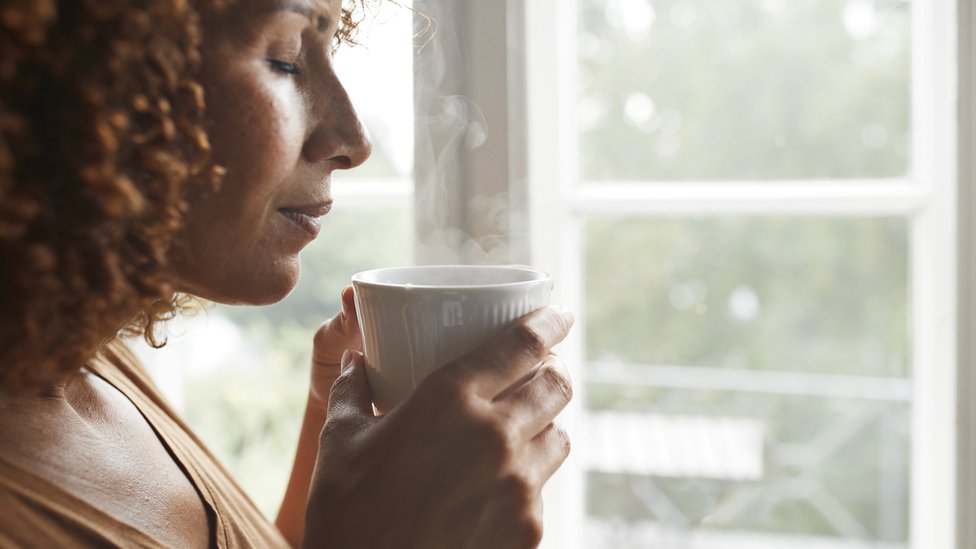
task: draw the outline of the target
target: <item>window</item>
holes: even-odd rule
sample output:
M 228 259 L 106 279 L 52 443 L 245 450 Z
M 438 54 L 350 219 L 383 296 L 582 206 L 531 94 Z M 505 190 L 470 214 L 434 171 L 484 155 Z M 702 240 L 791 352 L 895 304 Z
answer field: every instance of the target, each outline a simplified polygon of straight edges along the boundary
M 579 0 L 570 3 L 542 2 L 527 6 L 526 39 L 534 253 L 563 282 L 562 297 L 582 313 L 577 338 L 564 353 L 575 358 L 579 401 L 566 420 L 574 427 L 575 456 L 557 483 L 551 547 L 951 547 L 954 538 L 954 344 L 955 271 L 953 34 L 951 3 L 868 0 L 775 1 Z

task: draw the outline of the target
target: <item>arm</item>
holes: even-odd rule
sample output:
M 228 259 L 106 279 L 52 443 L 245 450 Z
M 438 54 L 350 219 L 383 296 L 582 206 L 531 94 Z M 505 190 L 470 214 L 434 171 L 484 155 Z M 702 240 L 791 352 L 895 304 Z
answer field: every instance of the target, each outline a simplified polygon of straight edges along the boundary
M 340 361 L 345 349 L 361 349 L 361 339 L 353 301 L 352 287 L 347 287 L 342 294 L 342 310 L 336 317 L 322 325 L 316 333 L 314 340 L 310 389 L 291 474 L 275 524 L 293 548 L 301 545 L 305 524 L 306 508 L 311 480 L 318 453 L 320 436 L 327 414 L 331 387 L 340 374 Z

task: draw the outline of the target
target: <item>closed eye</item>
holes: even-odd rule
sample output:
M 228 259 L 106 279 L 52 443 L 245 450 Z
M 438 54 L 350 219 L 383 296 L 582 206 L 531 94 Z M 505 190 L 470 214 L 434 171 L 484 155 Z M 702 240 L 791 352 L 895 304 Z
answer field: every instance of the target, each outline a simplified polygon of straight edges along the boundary
M 292 75 L 299 75 L 301 72 L 296 64 L 274 59 L 268 59 L 268 62 L 274 71 L 285 74 Z

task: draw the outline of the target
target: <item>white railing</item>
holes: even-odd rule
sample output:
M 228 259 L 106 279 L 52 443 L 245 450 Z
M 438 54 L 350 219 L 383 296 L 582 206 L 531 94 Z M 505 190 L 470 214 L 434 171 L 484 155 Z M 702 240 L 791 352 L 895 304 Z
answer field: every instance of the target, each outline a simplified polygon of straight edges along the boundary
M 588 362 L 583 379 L 588 383 L 599 383 L 658 388 L 740 392 L 811 397 L 840 398 L 904 402 L 911 402 L 913 393 L 912 380 L 903 378 L 861 376 L 855 375 L 688 366 L 660 365 L 641 365 L 618 362 Z

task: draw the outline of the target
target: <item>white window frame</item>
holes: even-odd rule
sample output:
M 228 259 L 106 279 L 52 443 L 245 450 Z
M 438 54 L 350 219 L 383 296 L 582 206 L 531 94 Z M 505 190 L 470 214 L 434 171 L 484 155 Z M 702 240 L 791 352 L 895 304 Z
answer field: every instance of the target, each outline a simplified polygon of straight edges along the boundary
M 505 195 L 514 213 L 503 236 L 509 241 L 508 262 L 530 262 L 553 273 L 557 284 L 554 299 L 574 310 L 582 310 L 581 223 L 584 215 L 597 212 L 708 216 L 741 214 L 898 215 L 911 221 L 912 363 L 913 377 L 911 547 L 918 549 L 976 548 L 976 415 L 976 374 L 971 368 L 976 350 L 976 252 L 976 190 L 976 104 L 971 96 L 976 92 L 976 11 L 968 0 L 914 0 L 912 4 L 912 172 L 905 178 L 877 181 L 694 182 L 641 184 L 602 182 L 599 186 L 577 184 L 576 63 L 575 56 L 576 3 L 563 0 L 429 0 L 415 3 L 417 10 L 435 20 L 438 32 L 417 58 L 416 82 L 418 146 L 415 203 L 419 242 L 438 232 L 455 230 L 476 238 L 485 235 L 473 197 Z M 583 466 L 572 456 L 547 490 L 545 548 L 583 549 Z M 479 107 L 491 125 L 485 145 L 472 151 L 430 123 L 431 102 L 457 93 Z M 577 398 L 560 419 L 572 430 L 582 422 L 584 325 L 559 349 L 577 379 Z M 427 247 L 418 246 L 417 262 L 479 262 L 459 244 L 449 255 L 431 254 Z M 435 170 L 431 153 L 422 151 L 424 140 L 445 145 L 438 155 L 452 160 Z
M 957 484 L 955 518 L 957 538 L 956 548 L 976 547 L 976 522 L 972 519 L 976 511 L 976 414 L 976 370 L 976 262 L 976 168 L 976 7 L 968 0 L 960 0 L 957 6 L 958 82 L 958 199 L 958 309 L 957 399 Z

